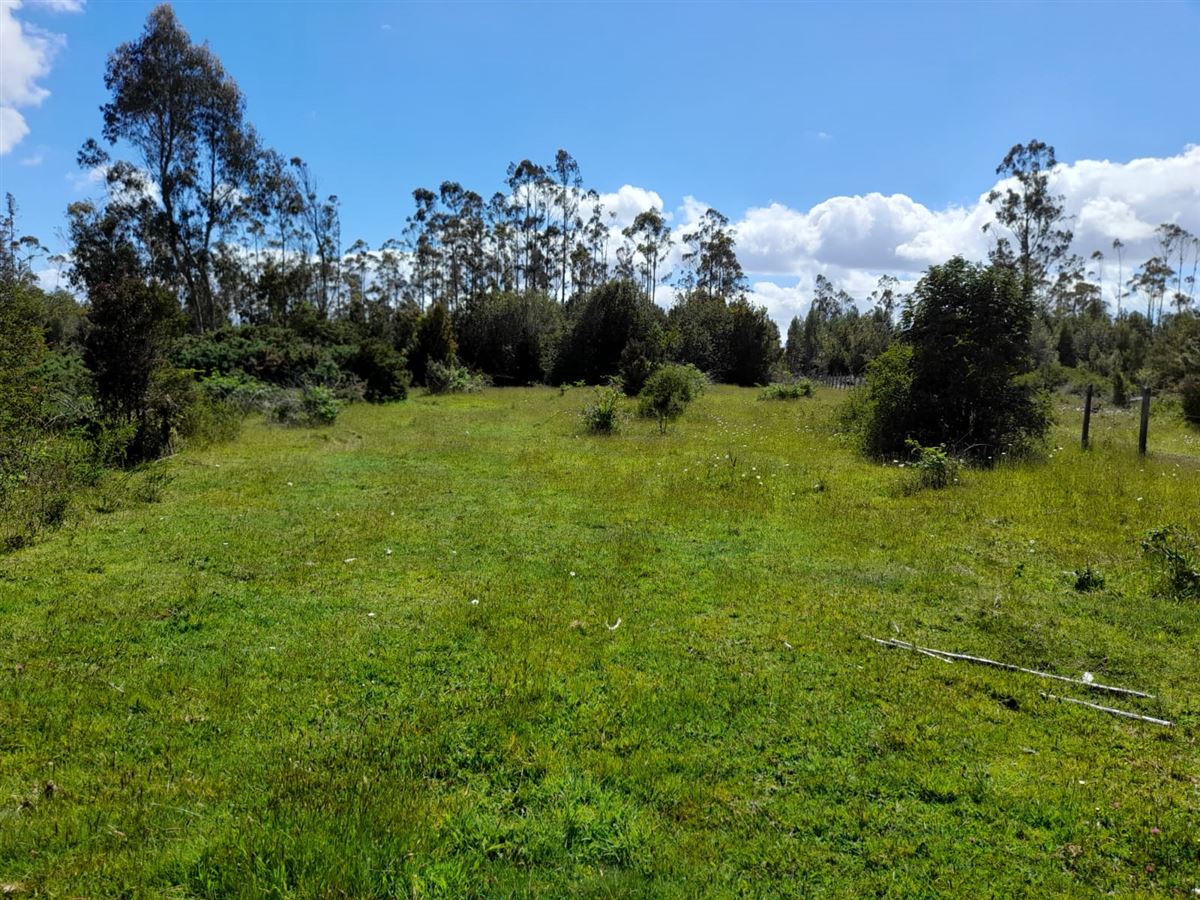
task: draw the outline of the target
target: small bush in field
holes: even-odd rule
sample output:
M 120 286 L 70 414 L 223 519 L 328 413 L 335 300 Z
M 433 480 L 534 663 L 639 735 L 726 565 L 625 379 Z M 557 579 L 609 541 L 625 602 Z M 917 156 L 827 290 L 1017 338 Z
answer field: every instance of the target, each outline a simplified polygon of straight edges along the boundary
M 1070 573 L 1074 579 L 1074 589 L 1078 592 L 1088 592 L 1103 588 L 1106 582 L 1105 575 L 1089 565 Z
M 661 367 L 649 377 L 639 395 L 639 414 L 645 417 L 652 417 L 658 420 L 660 431 L 665 431 L 666 423 L 679 417 L 690 402 L 702 393 L 706 382 L 704 375 L 693 365 L 668 364 Z
M 1141 543 L 1143 553 L 1163 576 L 1163 592 L 1178 599 L 1200 599 L 1200 547 L 1192 535 L 1178 526 L 1170 525 L 1150 530 Z
M 621 428 L 624 417 L 622 406 L 623 392 L 617 384 L 596 387 L 592 400 L 583 409 L 582 416 L 586 431 L 593 434 L 612 434 L 618 432 Z
M 336 419 L 341 409 L 341 405 L 330 389 L 322 386 L 307 386 L 301 392 L 301 406 L 310 424 L 317 425 L 325 425 L 332 424 Z
M 270 412 L 271 418 L 279 424 L 295 426 L 302 425 L 313 426 L 330 425 L 336 420 L 342 406 L 330 389 L 322 386 L 307 386 L 299 392 L 286 392 L 277 399 Z
M 948 453 L 943 445 L 926 447 L 911 439 L 905 442 L 911 453 L 912 461 L 908 464 L 914 475 L 913 489 L 940 489 L 957 482 L 962 465 L 961 461 Z
M 426 367 L 426 386 L 430 394 L 474 393 L 483 389 L 488 383 L 485 376 L 472 373 L 470 370 L 453 362 L 444 363 L 432 361 Z
M 772 383 L 764 387 L 760 393 L 759 400 L 796 400 L 813 395 L 813 385 L 810 380 L 802 378 L 791 382 Z

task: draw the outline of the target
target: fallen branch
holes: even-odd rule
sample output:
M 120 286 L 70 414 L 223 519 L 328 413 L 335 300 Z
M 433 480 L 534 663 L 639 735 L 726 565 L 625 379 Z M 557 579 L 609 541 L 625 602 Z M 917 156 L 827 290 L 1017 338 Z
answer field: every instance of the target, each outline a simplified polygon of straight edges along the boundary
M 1055 695 L 1047 692 L 1039 692 L 1041 697 L 1084 706 L 1096 710 L 1105 712 L 1119 716 L 1167 727 L 1172 727 L 1174 722 L 1101 705 L 1077 699 Z
M 923 647 L 900 640 L 887 640 L 866 636 L 871 640 L 883 645 L 913 650 L 929 655 L 944 657 L 948 660 L 958 659 L 1007 670 L 1020 672 L 1044 678 L 1066 682 L 1083 686 L 1089 689 L 1120 695 L 1149 699 L 1154 699 L 1154 695 L 1141 691 L 1096 683 L 1026 668 L 980 657 Z
M 868 639 L 886 646 L 895 647 L 906 649 L 911 649 L 930 657 L 949 664 L 953 664 L 954 660 L 936 652 L 902 642 L 880 639 L 868 636 Z

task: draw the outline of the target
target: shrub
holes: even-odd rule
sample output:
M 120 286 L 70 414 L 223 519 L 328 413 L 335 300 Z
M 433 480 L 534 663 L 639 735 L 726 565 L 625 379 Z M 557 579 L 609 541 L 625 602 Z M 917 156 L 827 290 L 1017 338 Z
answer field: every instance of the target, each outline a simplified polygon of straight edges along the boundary
M 1088 592 L 1103 588 L 1106 580 L 1102 573 L 1089 565 L 1070 573 L 1074 581 L 1074 589 L 1078 592 Z
M 19 468 L 0 472 L 0 551 L 12 551 L 30 544 L 40 532 L 57 527 L 62 521 L 74 495 L 82 488 L 95 483 L 101 472 L 88 442 L 81 434 L 66 434 L 40 439 L 22 448 Z
M 637 338 L 631 338 L 621 353 L 618 369 L 618 373 L 623 389 L 627 396 L 637 396 L 652 375 L 662 363 L 662 350 L 656 341 Z
M 913 489 L 940 489 L 957 482 L 962 466 L 961 461 L 948 454 L 944 446 L 926 447 L 913 440 L 905 442 L 911 454 L 910 469 L 914 474 Z
M 759 395 L 759 400 L 796 400 L 813 395 L 813 385 L 810 380 L 802 378 L 791 382 L 771 383 L 764 387 Z
M 304 425 L 312 427 L 332 424 L 340 413 L 341 405 L 331 389 L 323 386 L 307 386 L 298 392 L 294 391 L 286 391 L 278 397 L 270 411 L 271 418 L 280 424 L 294 426 Z
M 1200 598 L 1200 548 L 1192 535 L 1178 526 L 1168 525 L 1149 531 L 1141 543 L 1143 553 L 1152 564 L 1157 567 L 1163 577 L 1162 591 L 1170 596 L 1180 599 Z
M 592 401 L 585 405 L 582 415 L 586 431 L 593 434 L 613 434 L 620 430 L 624 418 L 622 407 L 623 392 L 617 384 L 611 384 L 595 388 Z
M 1180 384 L 1181 407 L 1184 416 L 1187 421 L 1195 425 L 1200 425 L 1200 376 L 1188 375 Z
M 782 355 L 778 327 L 770 317 L 765 307 L 755 306 L 744 298 L 729 303 L 729 325 L 727 358 L 730 362 L 723 379 L 731 383 L 743 386 L 751 386 L 769 381 L 772 368 Z
M 228 375 L 216 374 L 201 379 L 197 384 L 202 395 L 215 402 L 226 404 L 244 414 L 267 411 L 280 394 L 281 389 L 240 372 Z
M 912 346 L 902 343 L 895 343 L 868 364 L 866 385 L 854 390 L 842 411 L 842 427 L 854 435 L 862 452 L 869 456 L 880 457 L 894 450 L 898 439 L 902 441 L 909 426 L 910 414 L 913 404 Z
M 612 281 L 572 300 L 569 307 L 570 325 L 561 345 L 552 374 L 552 382 L 559 383 L 583 380 L 591 384 L 598 384 L 621 372 L 623 357 L 630 342 L 642 342 L 641 353 L 636 346 L 625 359 L 627 369 L 641 355 L 655 362 L 662 360 L 657 348 L 663 347 L 664 337 L 662 325 L 666 315 L 631 281 Z M 656 348 L 656 356 L 650 356 L 647 348 Z
M 488 384 L 485 376 L 473 373 L 453 361 L 447 363 L 431 362 L 426 367 L 426 386 L 429 394 L 476 393 Z
M 301 407 L 310 425 L 327 425 L 332 424 L 340 413 L 341 405 L 329 388 L 314 385 L 303 388 L 301 392 Z
M 1050 424 L 1049 398 L 1039 389 L 1030 349 L 1034 312 L 1032 301 L 1024 297 L 1016 274 L 1003 266 L 982 267 L 957 257 L 942 266 L 932 266 L 916 287 L 902 349 L 888 349 L 867 367 L 867 391 L 850 408 L 866 452 L 877 455 L 901 451 L 910 438 L 925 446 L 944 444 L 957 453 L 989 461 L 1002 450 L 1020 454 L 1042 440 Z
M 1129 403 L 1128 391 L 1125 379 L 1119 370 L 1114 372 L 1112 380 L 1112 391 L 1111 398 L 1113 405 L 1122 408 L 1127 407 Z
M 346 361 L 345 368 L 364 383 L 363 395 L 366 400 L 374 403 L 406 399 L 411 377 L 407 370 L 405 357 L 396 351 L 393 346 L 379 339 L 366 339 L 360 343 L 353 353 Z
M 648 380 L 640 393 L 639 412 L 643 416 L 657 418 L 660 431 L 665 431 L 666 423 L 679 417 L 689 403 L 703 391 L 705 384 L 705 377 L 695 366 L 689 365 L 668 364 L 658 369 Z
M 533 384 L 547 380 L 560 342 L 564 323 L 563 307 L 545 294 L 527 293 L 493 293 L 471 298 L 455 321 L 459 357 L 472 367 L 487 374 L 498 384 Z
M 324 327 L 306 335 L 284 326 L 244 325 L 238 328 L 229 327 L 201 335 L 187 335 L 175 341 L 170 352 L 171 361 L 177 366 L 196 370 L 206 375 L 243 373 L 256 379 L 276 385 L 294 387 L 309 383 L 330 383 L 342 376 L 338 363 L 354 353 L 354 339 L 330 323 L 323 323 Z
M 450 315 L 442 303 L 435 303 L 426 314 L 421 317 L 417 326 L 412 356 L 413 372 L 422 383 L 428 384 L 428 368 L 435 363 L 451 366 L 456 358 L 457 347 L 453 332 Z

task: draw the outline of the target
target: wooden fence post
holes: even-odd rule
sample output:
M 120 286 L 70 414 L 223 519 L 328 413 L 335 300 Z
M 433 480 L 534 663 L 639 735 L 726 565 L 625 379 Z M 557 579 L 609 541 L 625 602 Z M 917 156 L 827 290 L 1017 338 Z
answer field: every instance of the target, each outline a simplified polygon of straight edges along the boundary
M 1086 390 L 1083 419 L 1081 444 L 1083 450 L 1087 450 L 1089 446 L 1089 433 L 1093 392 L 1093 385 L 1089 383 Z
M 1143 386 L 1140 422 L 1139 441 L 1139 454 L 1145 455 L 1147 451 L 1147 439 L 1151 396 L 1149 386 Z

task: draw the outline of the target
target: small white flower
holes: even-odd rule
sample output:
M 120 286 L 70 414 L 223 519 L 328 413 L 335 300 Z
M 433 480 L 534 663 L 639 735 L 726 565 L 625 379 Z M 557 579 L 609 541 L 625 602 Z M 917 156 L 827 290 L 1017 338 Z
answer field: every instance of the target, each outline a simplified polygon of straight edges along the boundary
M 571 576 L 569 577 L 576 577 L 576 572 L 574 571 L 570 571 L 569 575 Z
M 293 483 L 294 482 L 288 481 L 286 485 L 290 487 L 294 486 Z
M 370 612 L 366 614 L 369 617 L 376 617 L 376 613 L 374 612 Z
M 1092 673 L 1085 671 L 1082 676 L 1082 681 L 1086 683 L 1090 684 L 1094 682 L 1094 677 Z
M 480 601 L 476 598 L 470 601 L 472 606 L 473 605 L 479 605 Z
M 392 555 L 393 552 L 391 548 L 387 548 L 384 553 L 388 556 Z

